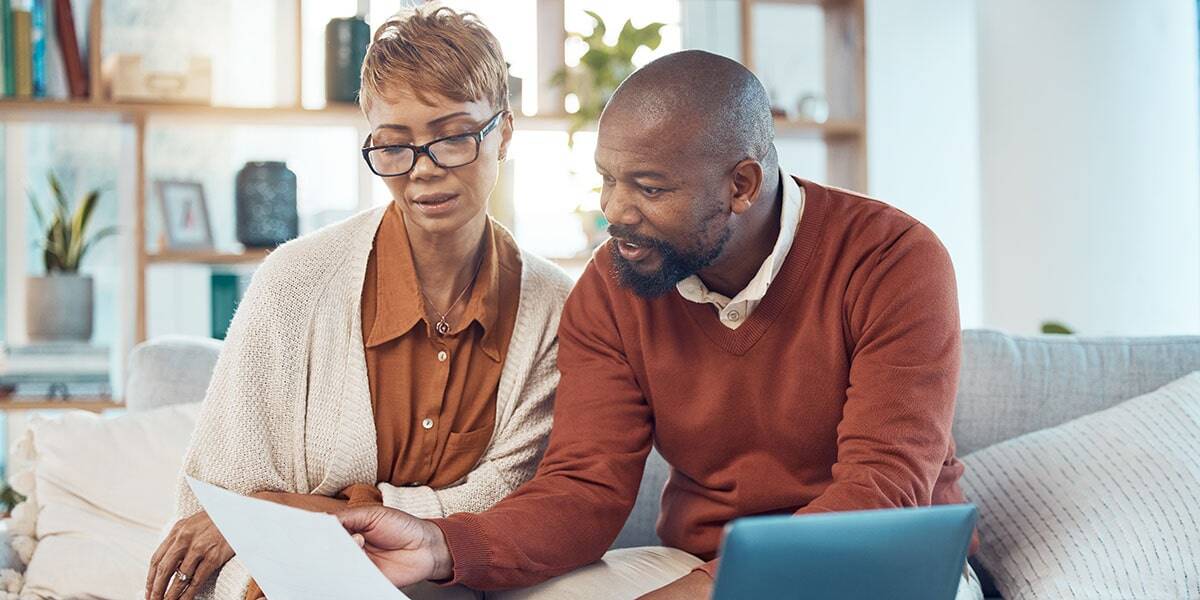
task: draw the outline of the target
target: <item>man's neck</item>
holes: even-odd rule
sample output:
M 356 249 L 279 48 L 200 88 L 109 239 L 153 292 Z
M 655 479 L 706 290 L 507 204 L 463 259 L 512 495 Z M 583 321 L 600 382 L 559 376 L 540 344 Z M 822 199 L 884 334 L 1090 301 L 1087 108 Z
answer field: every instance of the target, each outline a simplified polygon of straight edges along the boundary
M 770 255 L 778 238 L 781 219 L 783 189 L 778 171 L 773 175 L 769 175 L 764 184 L 758 199 L 748 212 L 734 216 L 733 233 L 719 258 L 711 265 L 697 274 L 709 290 L 731 297 L 747 287 L 764 262 Z

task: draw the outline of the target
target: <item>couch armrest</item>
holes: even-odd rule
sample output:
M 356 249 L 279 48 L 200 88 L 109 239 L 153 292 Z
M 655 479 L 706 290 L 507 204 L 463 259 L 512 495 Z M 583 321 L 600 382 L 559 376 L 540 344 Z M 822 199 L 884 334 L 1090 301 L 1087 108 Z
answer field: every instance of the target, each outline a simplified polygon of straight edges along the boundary
M 199 402 L 203 400 L 212 372 L 221 348 L 221 342 L 207 338 L 176 336 L 164 336 L 140 344 L 131 351 L 125 394 L 126 407 L 133 411 L 141 411 L 174 404 Z

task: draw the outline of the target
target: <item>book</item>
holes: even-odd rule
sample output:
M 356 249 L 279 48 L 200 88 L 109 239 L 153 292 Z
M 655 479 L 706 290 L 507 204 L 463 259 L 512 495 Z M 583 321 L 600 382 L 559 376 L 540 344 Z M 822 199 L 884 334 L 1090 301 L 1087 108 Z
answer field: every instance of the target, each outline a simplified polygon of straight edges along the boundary
M 211 275 L 211 322 L 211 337 L 220 340 L 224 340 L 238 305 L 246 290 L 249 278 L 241 277 L 238 273 L 214 272 Z
M 0 0 L 0 27 L 2 27 L 4 63 L 3 72 L 3 90 L 5 96 L 15 96 L 15 68 L 13 34 L 12 7 L 10 0 Z
M 39 342 L 26 345 L 8 347 L 3 350 L 3 374 L 59 373 L 76 375 L 95 374 L 107 374 L 111 357 L 108 348 L 80 342 Z
M 32 96 L 37 97 L 46 97 L 46 0 L 32 0 L 30 7 L 30 43 Z
M 70 0 L 55 0 L 54 9 L 54 19 L 58 42 L 67 76 L 68 91 L 71 98 L 86 98 L 88 94 L 88 81 L 76 32 L 75 18 Z
M 18 9 L 14 4 L 12 12 L 13 34 L 14 75 L 15 81 L 14 96 L 29 98 L 33 93 L 32 68 L 32 17 L 30 11 Z

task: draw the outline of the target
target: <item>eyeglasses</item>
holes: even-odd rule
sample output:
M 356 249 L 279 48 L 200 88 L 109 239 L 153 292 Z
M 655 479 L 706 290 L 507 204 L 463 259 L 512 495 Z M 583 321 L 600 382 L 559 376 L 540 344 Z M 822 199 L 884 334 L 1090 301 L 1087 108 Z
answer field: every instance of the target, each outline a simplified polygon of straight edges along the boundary
M 370 135 L 364 142 L 362 153 L 364 159 L 373 173 L 382 177 L 394 177 L 406 175 L 414 168 L 418 157 L 424 153 L 439 167 L 448 169 L 467 165 L 478 159 L 479 147 L 483 138 L 496 128 L 502 116 L 509 111 L 503 110 L 494 115 L 480 130 L 436 139 L 424 145 L 399 144 L 376 146 L 367 146 L 370 141 Z

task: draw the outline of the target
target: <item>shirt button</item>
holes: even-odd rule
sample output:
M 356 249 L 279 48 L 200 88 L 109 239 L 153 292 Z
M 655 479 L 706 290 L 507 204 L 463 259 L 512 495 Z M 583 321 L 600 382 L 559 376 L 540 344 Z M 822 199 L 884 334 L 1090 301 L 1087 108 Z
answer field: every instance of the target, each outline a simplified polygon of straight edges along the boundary
M 428 430 L 432 428 L 434 424 L 433 419 L 427 418 L 422 421 L 421 425 L 424 429 Z
M 741 316 L 739 312 L 735 311 L 730 311 L 727 316 L 728 320 L 735 322 L 739 320 Z
M 448 353 L 447 352 L 443 350 L 438 352 L 437 357 L 439 361 L 440 362 L 444 362 L 446 361 L 448 357 Z

